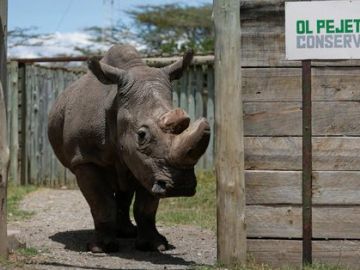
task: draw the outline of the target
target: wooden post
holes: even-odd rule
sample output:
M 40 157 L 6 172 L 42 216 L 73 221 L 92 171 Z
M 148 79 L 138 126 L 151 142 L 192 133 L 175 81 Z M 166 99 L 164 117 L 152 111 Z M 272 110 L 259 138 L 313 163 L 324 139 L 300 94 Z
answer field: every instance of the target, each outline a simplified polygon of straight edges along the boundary
M 303 266 L 312 264 L 312 99 L 311 94 L 312 90 L 311 83 L 311 60 L 304 60 L 302 63 L 302 104 L 303 131 L 302 148 L 303 152 L 302 157 L 303 164 L 302 181 L 302 196 L 303 226 Z
M 241 56 L 240 52 L 241 44 L 240 17 L 240 0 L 214 0 L 213 10 L 216 36 L 215 49 L 215 141 L 217 188 L 217 253 L 219 262 L 227 265 L 236 264 L 245 264 L 246 260 L 246 236 L 245 213 L 245 192 L 244 169 L 244 146 L 243 113 L 241 86 Z
M 7 17 L 7 0 L 0 0 L 0 81 L 0 149 L 0 257 L 7 257 L 7 199 L 7 175 L 9 159 L 9 151 L 7 141 L 7 127 L 6 116 L 5 99 L 4 92 L 2 86 L 6 87 L 6 81 L 5 77 L 7 76 L 6 71 L 6 37 L 7 29 L 6 31 Z

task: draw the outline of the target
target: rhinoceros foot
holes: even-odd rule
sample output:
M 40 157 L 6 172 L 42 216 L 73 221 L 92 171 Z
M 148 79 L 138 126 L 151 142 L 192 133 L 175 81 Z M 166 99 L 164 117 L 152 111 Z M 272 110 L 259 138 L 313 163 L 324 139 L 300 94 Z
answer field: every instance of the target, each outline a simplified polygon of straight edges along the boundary
M 158 233 L 154 234 L 156 235 L 140 237 L 139 236 L 136 240 L 135 245 L 136 249 L 143 251 L 158 251 L 160 252 L 169 249 L 168 241 L 165 237 Z
M 106 241 L 89 242 L 87 245 L 87 250 L 93 253 L 113 253 L 119 251 L 119 244 L 117 241 L 113 240 L 111 241 L 104 242 Z

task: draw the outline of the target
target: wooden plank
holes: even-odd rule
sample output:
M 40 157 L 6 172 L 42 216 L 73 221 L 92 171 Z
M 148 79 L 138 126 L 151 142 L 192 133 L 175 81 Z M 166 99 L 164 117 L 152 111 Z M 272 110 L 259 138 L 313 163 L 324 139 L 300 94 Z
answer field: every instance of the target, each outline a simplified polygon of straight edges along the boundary
M 194 91 L 193 93 L 195 106 L 194 119 L 198 119 L 205 116 L 204 109 L 204 102 L 203 98 L 204 86 L 204 78 L 203 80 L 204 75 L 203 70 L 201 66 L 196 66 L 191 70 L 194 74 L 195 83 L 194 86 Z M 206 155 L 203 155 L 198 162 L 196 166 L 196 167 L 200 169 L 204 169 L 207 168 L 206 159 Z
M 253 171 L 245 170 L 246 190 L 246 201 L 247 205 L 256 204 L 301 204 L 301 171 L 259 171 L 257 170 Z M 360 200 L 360 194 L 359 197 L 359 202 Z
M 313 258 L 316 263 L 324 263 L 328 265 L 347 267 L 350 269 L 360 269 L 360 241 L 347 241 L 345 240 L 341 241 L 337 241 L 331 240 L 333 241 L 313 241 L 313 254 L 314 252 Z
M 178 80 L 172 82 L 172 103 L 174 107 L 179 107 L 179 94 L 178 87 L 179 89 L 179 84 Z
M 302 211 L 301 206 L 274 206 L 252 205 L 248 205 L 246 209 L 247 231 L 247 236 L 255 238 L 302 238 Z M 327 239 L 360 239 L 360 232 L 358 229 L 360 225 L 360 206 L 325 206 L 323 207 L 313 207 L 313 237 Z
M 301 68 L 271 68 L 243 68 L 243 87 L 244 91 L 243 100 L 248 102 L 257 101 L 301 101 Z M 346 101 L 350 100 L 355 101 L 360 101 L 360 92 L 357 90 L 360 83 L 360 71 L 358 67 L 313 67 L 312 71 L 313 101 Z
M 245 171 L 246 185 L 246 202 L 248 205 L 255 204 L 301 204 L 301 171 Z M 357 191 L 360 190 L 360 171 L 313 171 L 313 205 L 351 205 L 355 204 L 360 205 L 360 193 Z
M 20 180 L 22 185 L 26 185 L 28 182 L 28 172 L 27 168 L 28 162 L 28 148 L 27 139 L 28 129 L 27 124 L 28 122 L 27 117 L 28 119 L 27 113 L 28 109 L 27 107 L 28 95 L 26 87 L 26 66 L 22 64 L 19 67 L 19 89 L 21 100 L 21 139 L 20 143 L 21 151 L 21 156 L 20 160 L 21 168 L 21 178 Z
M 207 66 L 207 95 L 206 112 L 206 116 L 210 126 L 211 130 L 211 135 L 209 145 L 206 152 L 205 152 L 208 168 L 211 168 L 214 164 L 213 160 L 214 156 L 215 130 L 215 101 L 214 80 L 214 70 L 213 66 Z
M 247 226 L 245 222 L 245 188 L 244 165 L 244 140 L 241 78 L 242 54 L 241 56 L 240 5 L 240 1 L 236 0 L 214 0 L 213 8 L 213 12 L 215 31 L 215 91 L 216 99 L 215 99 L 216 159 L 215 163 L 217 182 L 217 248 L 218 261 L 228 265 L 246 263 L 246 230 Z
M 302 238 L 302 210 L 300 206 L 269 206 L 251 205 L 247 205 L 246 210 L 247 236 L 256 238 L 260 237 L 293 238 Z M 314 218 L 314 222 L 316 222 L 315 217 Z
M 284 267 L 285 269 L 288 267 L 300 267 L 302 263 L 302 242 L 298 240 L 274 240 L 270 239 L 266 240 L 256 239 L 247 239 L 248 249 L 248 254 L 252 261 L 258 264 L 264 264 L 276 268 Z
M 39 80 L 41 79 L 40 70 L 35 66 L 32 67 L 33 75 L 31 83 L 32 87 L 31 96 L 32 94 L 32 102 L 31 125 L 32 126 L 31 131 L 32 156 L 31 163 L 31 178 L 33 183 L 40 184 L 41 179 L 39 177 L 40 152 L 39 151 L 39 119 L 38 121 L 39 115 L 39 101 L 40 97 L 39 92 Z
M 301 170 L 301 137 L 245 137 L 245 168 L 249 170 Z M 350 170 L 360 170 L 360 157 L 358 154 L 360 150 L 360 137 L 315 137 L 313 140 L 313 170 L 341 170 L 345 171 Z
M 285 268 L 289 266 L 294 267 L 301 267 L 302 249 L 302 243 L 298 240 L 274 240 L 248 239 L 248 254 L 257 264 L 265 264 L 275 268 L 276 267 L 281 267 Z M 330 266 L 347 267 L 350 269 L 360 269 L 360 241 L 336 240 L 332 240 L 330 241 L 313 241 L 313 259 L 314 263 L 323 263 Z
M 27 184 L 36 184 L 33 182 L 32 175 L 32 170 L 33 164 L 32 166 L 33 154 L 34 152 L 32 140 L 33 136 L 32 118 L 33 110 L 33 98 L 32 94 L 33 82 L 34 78 L 33 77 L 33 70 L 32 66 L 26 65 L 26 70 L 25 72 L 26 76 L 25 81 L 26 103 L 26 108 L 27 112 L 26 121 L 27 134 L 26 139 L 27 151 L 27 155 L 25 158 L 26 166 L 27 180 L 28 180 Z
M 244 105 L 244 123 L 246 136 L 302 136 L 302 106 L 300 102 L 246 102 Z M 358 102 L 313 102 L 313 108 L 312 127 L 314 136 L 333 135 L 347 135 L 351 136 L 360 134 L 360 125 L 355 125 L 360 117 L 360 107 Z
M 195 119 L 195 100 L 196 82 L 196 74 L 189 68 L 187 72 L 188 73 L 188 77 L 187 94 L 187 112 L 191 119 Z
M 58 187 L 61 187 L 66 185 L 65 180 L 64 168 L 63 167 L 60 162 L 59 162 L 55 156 L 53 156 L 53 158 L 56 162 L 55 165 L 55 169 L 56 173 L 55 174 L 58 179 L 59 179 L 58 183 Z M 61 93 L 65 88 L 67 78 L 69 74 L 69 72 L 65 72 L 64 70 L 59 70 L 59 75 L 60 81 L 57 83 L 58 85 L 57 95 Z M 46 114 L 46 116 L 48 112 L 50 108 L 48 108 Z M 46 134 L 47 132 L 47 127 L 46 129 Z M 51 91 L 50 88 L 49 91 Z
M 18 129 L 18 70 L 18 64 L 15 62 L 11 62 L 10 67 L 10 74 L 11 74 L 9 82 L 9 96 L 11 99 L 8 105 L 11 109 L 11 114 L 9 114 L 10 130 L 10 166 L 9 175 L 14 183 L 19 184 L 18 173 L 18 152 L 19 148 Z
M 297 135 L 302 135 L 302 117 L 301 102 L 275 102 L 265 103 L 253 102 L 251 103 L 244 103 L 244 132 L 246 136 L 274 136 L 284 135 L 288 136 Z M 314 111 L 314 118 L 316 115 Z
M 181 86 L 180 89 L 180 107 L 186 111 L 188 110 L 187 95 L 188 77 L 189 75 L 187 71 L 186 71 L 182 77 L 179 81 Z

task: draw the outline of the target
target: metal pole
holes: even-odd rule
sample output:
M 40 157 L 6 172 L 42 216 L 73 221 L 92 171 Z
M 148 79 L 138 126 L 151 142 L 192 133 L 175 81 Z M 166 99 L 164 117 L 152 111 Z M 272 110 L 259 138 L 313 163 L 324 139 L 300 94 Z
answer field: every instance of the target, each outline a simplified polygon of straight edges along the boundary
M 303 265 L 312 264 L 312 108 L 311 85 L 311 60 L 304 60 L 302 63 L 302 114 L 303 122 L 302 159 L 302 167 L 303 171 L 302 176 L 302 188 L 303 220 Z

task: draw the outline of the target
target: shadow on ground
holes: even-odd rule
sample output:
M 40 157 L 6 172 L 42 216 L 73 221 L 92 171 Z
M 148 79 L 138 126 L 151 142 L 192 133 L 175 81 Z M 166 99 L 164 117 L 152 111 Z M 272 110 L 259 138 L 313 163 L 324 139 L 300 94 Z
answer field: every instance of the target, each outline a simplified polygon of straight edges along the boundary
M 188 261 L 178 256 L 182 255 L 176 253 L 176 248 L 170 245 L 170 249 L 173 249 L 170 254 L 166 253 L 154 252 L 145 252 L 139 251 L 135 249 L 134 239 L 119 239 L 120 248 L 120 252 L 106 254 L 106 256 L 113 256 L 125 259 L 150 262 L 150 263 L 158 265 L 169 265 L 167 264 L 182 266 L 193 266 L 197 263 L 193 261 Z M 86 252 L 86 244 L 88 240 L 92 237 L 93 230 L 77 230 L 71 231 L 60 232 L 48 237 L 53 241 L 64 244 L 66 249 L 78 252 Z

